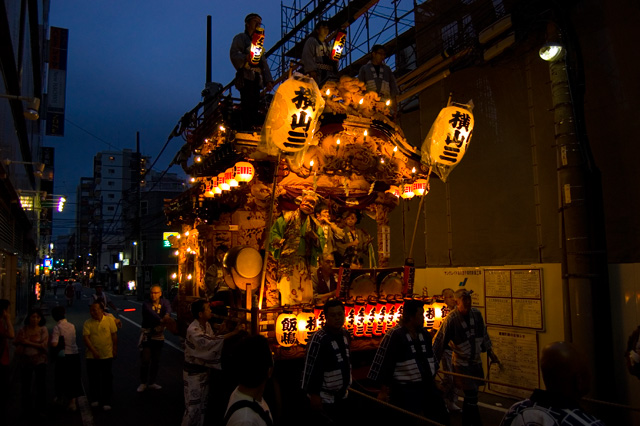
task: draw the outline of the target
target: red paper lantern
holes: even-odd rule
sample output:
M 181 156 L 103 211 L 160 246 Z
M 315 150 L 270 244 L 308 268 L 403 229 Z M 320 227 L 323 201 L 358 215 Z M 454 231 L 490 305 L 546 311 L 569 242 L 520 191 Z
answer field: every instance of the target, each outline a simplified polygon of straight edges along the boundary
M 386 330 L 388 330 L 396 325 L 396 301 L 394 295 L 388 295 L 386 305 L 386 321 L 385 319 L 386 326 Z
M 364 337 L 365 333 L 365 323 L 366 319 L 365 304 L 362 299 L 357 299 L 355 302 L 355 315 L 354 332 L 354 336 L 359 337 Z
M 344 53 L 344 49 L 346 44 L 346 32 L 342 31 L 339 31 L 336 36 L 331 53 L 331 59 L 335 61 L 339 61 Z
M 262 56 L 264 48 L 264 41 L 265 37 L 264 32 L 264 28 L 258 26 L 255 30 L 252 36 L 250 51 L 250 60 L 251 64 L 255 66 L 258 65 Z
M 376 326 L 377 322 L 377 312 L 376 308 L 377 304 L 377 298 L 371 295 L 368 299 L 365 305 L 365 318 L 364 337 L 371 337 Z
M 326 318 L 324 314 L 324 304 L 319 304 L 314 307 L 314 313 L 316 320 L 316 329 L 318 330 L 324 327 L 324 326 L 326 322 Z
M 376 305 L 376 323 L 372 333 L 374 337 L 375 336 L 383 336 L 386 332 L 386 315 L 387 311 L 386 308 L 387 304 L 385 298 L 378 298 Z
M 355 309 L 354 302 L 347 302 L 345 305 L 345 329 L 349 334 L 353 334 L 355 326 L 355 318 L 356 314 Z

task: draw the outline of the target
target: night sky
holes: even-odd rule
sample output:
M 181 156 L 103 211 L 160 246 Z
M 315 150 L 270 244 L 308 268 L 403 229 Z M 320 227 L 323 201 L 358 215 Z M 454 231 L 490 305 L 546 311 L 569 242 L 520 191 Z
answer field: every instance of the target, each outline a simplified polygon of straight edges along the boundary
M 213 65 L 213 80 L 225 85 L 233 79 L 234 73 L 228 54 L 232 38 L 244 29 L 244 17 L 251 12 L 260 13 L 266 33 L 266 50 L 280 39 L 280 1 L 259 2 L 247 0 L 222 1 L 215 0 L 51 0 L 49 25 L 69 29 L 69 40 L 66 88 L 65 137 L 45 137 L 44 145 L 55 147 L 55 193 L 67 196 L 67 204 L 63 213 L 54 212 L 54 235 L 70 233 L 75 223 L 76 189 L 80 178 L 93 176 L 93 157 L 98 151 L 136 149 L 136 131 L 140 132 L 142 154 L 155 160 L 173 128 L 183 114 L 193 108 L 201 99 L 200 95 L 205 83 L 206 35 L 206 16 L 212 15 Z M 165 169 L 184 142 L 182 138 L 174 138 L 153 168 L 160 171 Z M 179 166 L 173 166 L 168 172 L 184 174 Z

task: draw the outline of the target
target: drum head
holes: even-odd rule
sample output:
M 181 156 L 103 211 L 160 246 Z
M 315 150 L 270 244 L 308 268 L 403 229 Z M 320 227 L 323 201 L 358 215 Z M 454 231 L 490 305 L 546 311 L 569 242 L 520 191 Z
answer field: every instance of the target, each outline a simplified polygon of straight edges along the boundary
M 401 294 L 403 287 L 404 283 L 401 275 L 397 272 L 392 272 L 383 279 L 380 286 L 380 297 L 384 297 L 390 294 Z
M 374 280 L 371 276 L 367 274 L 363 274 L 355 278 L 351 283 L 349 289 L 349 298 L 355 298 L 359 296 L 366 300 L 370 295 L 376 295 L 376 285 Z
M 223 260 L 224 267 L 230 277 L 225 279 L 229 284 L 229 279 L 240 289 L 245 290 L 247 285 L 251 285 L 253 290 L 257 289 L 260 279 L 260 274 L 262 270 L 263 259 L 259 252 L 252 247 L 246 246 L 235 246 L 228 251 Z

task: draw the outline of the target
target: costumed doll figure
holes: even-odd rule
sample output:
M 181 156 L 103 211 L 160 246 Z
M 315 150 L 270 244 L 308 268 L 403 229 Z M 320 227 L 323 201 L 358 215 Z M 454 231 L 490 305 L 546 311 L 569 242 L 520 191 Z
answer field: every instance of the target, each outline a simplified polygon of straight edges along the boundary
M 311 275 L 311 267 L 316 267 L 318 258 L 322 253 L 325 242 L 325 238 L 322 228 L 314 216 L 314 209 L 319 197 L 314 191 L 303 191 L 303 195 L 299 199 L 299 208 L 294 211 L 284 212 L 276 221 L 271 229 L 271 243 L 270 250 L 277 261 L 277 273 L 278 287 L 281 297 L 281 305 L 291 305 L 311 302 L 313 298 L 313 289 Z

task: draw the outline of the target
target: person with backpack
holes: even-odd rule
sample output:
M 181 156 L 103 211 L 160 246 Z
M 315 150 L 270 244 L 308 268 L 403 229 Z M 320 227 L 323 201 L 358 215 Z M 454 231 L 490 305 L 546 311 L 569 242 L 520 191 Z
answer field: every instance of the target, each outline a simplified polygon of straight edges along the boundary
M 273 420 L 267 403 L 263 397 L 266 386 L 273 370 L 273 360 L 268 341 L 263 335 L 253 335 L 240 342 L 236 348 L 233 360 L 239 383 L 231 395 L 223 424 L 229 426 L 241 426 L 245 425 L 260 426 L 273 426 Z

